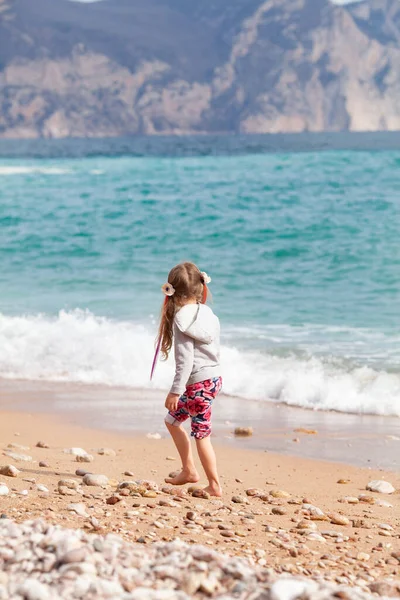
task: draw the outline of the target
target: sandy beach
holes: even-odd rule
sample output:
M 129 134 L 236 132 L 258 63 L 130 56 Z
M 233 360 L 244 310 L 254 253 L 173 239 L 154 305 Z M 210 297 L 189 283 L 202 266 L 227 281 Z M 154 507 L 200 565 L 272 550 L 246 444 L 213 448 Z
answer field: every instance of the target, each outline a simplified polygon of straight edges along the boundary
M 191 543 L 201 543 L 229 554 L 247 557 L 256 564 L 267 565 L 276 571 L 309 576 L 363 587 L 399 576 L 400 522 L 400 475 L 388 470 L 366 468 L 251 449 L 247 440 L 236 440 L 234 444 L 220 443 L 215 439 L 224 491 L 223 500 L 194 498 L 187 488 L 172 488 L 163 483 L 165 477 L 180 466 L 172 441 L 151 432 L 131 435 L 92 428 L 77 423 L 80 419 L 69 414 L 50 415 L 6 411 L 0 417 L 1 466 L 12 465 L 20 471 L 15 478 L 0 474 L 0 483 L 8 486 L 9 494 L 1 498 L 1 513 L 19 522 L 40 517 L 68 528 L 79 528 L 98 533 L 116 532 L 127 540 L 150 544 L 155 541 L 170 541 L 178 538 Z M 79 469 L 94 474 L 107 476 L 106 485 L 95 487 L 84 485 Z M 390 482 L 396 491 L 390 494 L 367 491 L 368 483 L 374 480 Z M 79 458 L 64 451 L 73 448 L 81 448 L 93 458 L 88 462 L 77 462 Z M 316 435 L 302 431 L 295 434 L 299 439 Z M 17 456 L 22 454 L 31 458 L 26 461 Z

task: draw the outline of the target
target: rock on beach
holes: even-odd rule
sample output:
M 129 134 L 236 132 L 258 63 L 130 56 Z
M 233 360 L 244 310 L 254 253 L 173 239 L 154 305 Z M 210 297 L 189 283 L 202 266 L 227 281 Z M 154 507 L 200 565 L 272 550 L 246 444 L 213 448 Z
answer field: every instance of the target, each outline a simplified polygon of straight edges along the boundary
M 115 457 L 116 455 L 116 451 L 110 448 L 101 448 L 97 450 L 97 454 L 104 456 Z
M 94 461 L 94 457 L 93 456 L 89 454 L 84 454 L 86 455 L 77 455 L 76 458 L 76 462 L 83 463 L 90 463 Z
M 369 491 L 385 494 L 391 494 L 395 492 L 396 491 L 392 484 L 386 481 L 382 480 L 374 480 L 369 482 L 366 488 Z
M 85 456 L 88 454 L 84 449 L 77 447 L 71 447 L 73 448 L 64 449 L 64 453 L 66 454 L 70 454 L 76 457 L 77 456 Z
M 9 489 L 5 484 L 1 483 L 0 484 L 0 496 L 5 496 L 9 494 Z
M 15 466 L 11 465 L 6 465 L 1 467 L 0 468 L 0 474 L 9 477 L 16 477 L 18 476 L 20 472 Z
M 23 454 L 16 453 L 10 450 L 5 450 L 4 455 L 12 459 L 13 461 L 18 462 L 31 462 L 34 460 L 31 456 Z
M 332 523 L 337 525 L 346 526 L 350 524 L 350 520 L 345 516 L 338 513 L 329 513 L 328 516 L 331 522 Z
M 100 474 L 93 474 L 87 473 L 83 478 L 83 483 L 88 486 L 94 486 L 103 487 L 108 485 L 109 481 L 107 476 Z
M 36 445 L 37 448 L 47 449 L 49 448 L 49 444 L 45 443 L 47 442 L 42 441 L 38 441 Z
M 238 437 L 249 437 L 253 435 L 253 428 L 251 427 L 236 427 L 234 430 L 234 435 Z

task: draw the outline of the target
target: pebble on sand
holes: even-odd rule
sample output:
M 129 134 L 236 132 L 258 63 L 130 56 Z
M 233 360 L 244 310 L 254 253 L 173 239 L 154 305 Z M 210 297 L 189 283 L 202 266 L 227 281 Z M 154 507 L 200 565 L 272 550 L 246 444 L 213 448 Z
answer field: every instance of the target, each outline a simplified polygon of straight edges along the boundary
M 275 582 L 272 586 L 270 592 L 270 600 L 294 600 L 298 598 L 310 598 L 318 589 L 317 583 L 313 581 L 283 578 Z
M 83 463 L 90 463 L 94 461 L 94 457 L 92 455 L 86 454 L 84 455 L 77 455 L 76 458 L 76 462 Z
M 356 557 L 358 561 L 364 562 L 368 561 L 370 559 L 370 555 L 367 553 L 363 552 L 359 552 Z
M 320 508 L 308 503 L 304 503 L 301 508 L 306 511 L 311 516 L 312 520 L 327 520 L 328 518 L 325 514 Z
M 83 477 L 90 472 L 85 469 L 81 468 L 77 468 L 79 469 L 76 469 L 75 474 L 76 476 Z
M 242 504 L 249 504 L 249 500 L 245 497 L 240 495 L 233 495 L 231 499 L 233 503 Z
M 376 501 L 374 497 L 369 495 L 364 494 L 360 494 L 358 497 L 359 501 L 364 503 L 371 504 L 375 504 Z
M 222 530 L 221 532 L 220 530 L 220 535 L 224 537 L 231 538 L 235 537 L 235 534 L 233 530 Z
M 11 465 L 7 465 L 0 467 L 0 474 L 5 476 L 12 477 L 17 477 L 20 473 L 20 472 L 15 466 Z
M 376 499 L 375 502 L 376 505 L 379 506 L 389 508 L 393 508 L 393 504 L 390 503 L 384 500 L 380 499 Z
M 66 454 L 70 454 L 74 456 L 84 456 L 88 454 L 84 449 L 78 447 L 74 447 L 72 448 L 64 449 L 64 453 Z
M 148 439 L 159 440 L 163 437 L 158 433 L 148 433 L 146 436 Z
M 359 503 L 359 499 L 356 497 L 348 496 L 341 499 L 338 501 L 350 504 L 357 504 Z
M 58 487 L 65 487 L 69 489 L 78 489 L 79 483 L 79 481 L 72 479 L 63 479 L 58 481 Z
M 327 517 L 328 516 L 332 524 L 340 525 L 342 526 L 346 526 L 350 524 L 350 520 L 345 516 L 338 513 L 328 513 Z
M 279 515 L 282 516 L 287 514 L 287 509 L 283 507 L 277 506 L 279 507 L 273 507 L 271 512 L 275 515 Z
M 71 504 L 67 506 L 67 510 L 71 512 L 75 512 L 78 515 L 84 517 L 88 517 L 89 515 L 87 514 L 85 504 L 81 503 L 71 503 Z
M 255 497 L 259 496 L 263 494 L 263 491 L 257 488 L 250 488 L 246 490 L 246 495 L 250 497 Z
M 315 522 L 313 521 L 303 519 L 298 523 L 296 528 L 302 530 L 317 530 L 318 528 Z
M 73 496 L 77 494 L 77 490 L 63 486 L 59 486 L 58 489 L 58 491 L 60 495 L 69 496 Z
M 291 494 L 283 490 L 276 489 L 278 490 L 271 490 L 269 493 L 273 498 L 280 499 L 290 498 Z
M 97 452 L 99 455 L 106 456 L 115 457 L 116 455 L 116 451 L 110 448 L 101 448 L 97 450 Z
M 194 489 L 192 493 L 192 497 L 204 499 L 208 499 L 210 498 L 210 494 L 204 490 L 202 489 Z
M 253 428 L 251 427 L 236 427 L 234 431 L 234 435 L 236 436 L 249 437 L 253 435 Z
M 141 495 L 146 498 L 156 498 L 157 496 L 157 492 L 153 490 L 147 490 Z
M 396 491 L 392 484 L 386 481 L 382 480 L 374 480 L 369 482 L 366 488 L 369 491 L 386 494 L 391 494 L 395 492 Z
M 45 486 L 41 484 L 38 484 L 36 487 L 36 488 L 38 492 L 46 494 L 49 493 L 49 489 Z
M 88 486 L 94 486 L 103 487 L 108 485 L 109 481 L 107 476 L 100 474 L 86 474 L 83 478 L 83 483 Z
M 47 586 L 36 579 L 32 577 L 33 578 L 28 578 L 21 584 L 17 587 L 16 591 L 19 597 L 25 598 L 28 600 L 51 600 L 50 590 Z
M 4 451 L 4 455 L 8 457 L 17 462 L 31 462 L 34 460 L 31 456 L 23 454 L 15 453 L 9 450 Z
M 377 528 L 388 531 L 393 531 L 393 527 L 389 524 L 385 523 L 380 523 L 377 526 L 379 527 Z
M 36 445 L 36 447 L 44 449 L 48 449 L 49 448 L 49 444 L 45 443 L 47 442 L 42 441 L 38 441 Z
M 109 505 L 114 505 L 120 502 L 121 500 L 121 498 L 115 495 L 112 496 L 106 499 L 106 504 Z
M 5 496 L 9 494 L 9 489 L 5 484 L 1 483 L 0 484 L 0 496 Z

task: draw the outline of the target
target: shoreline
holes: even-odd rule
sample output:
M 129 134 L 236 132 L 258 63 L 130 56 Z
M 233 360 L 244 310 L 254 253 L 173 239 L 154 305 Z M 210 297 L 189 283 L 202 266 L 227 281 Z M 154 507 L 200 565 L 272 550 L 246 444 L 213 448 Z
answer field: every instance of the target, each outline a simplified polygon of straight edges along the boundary
M 256 450 L 312 459 L 317 458 L 330 462 L 393 470 L 399 468 L 400 456 L 400 419 L 395 417 L 310 410 L 276 403 L 242 399 L 221 394 L 213 406 L 213 438 L 216 444 L 237 448 Z M 71 423 L 85 423 L 92 429 L 138 436 L 149 433 L 157 433 L 164 438 L 168 437 L 163 421 L 165 413 L 163 404 L 165 392 L 149 389 L 118 388 L 77 384 L 0 379 L 0 411 L 25 412 L 59 416 L 69 419 Z M 253 427 L 254 435 L 247 438 L 235 438 L 232 431 L 237 427 Z

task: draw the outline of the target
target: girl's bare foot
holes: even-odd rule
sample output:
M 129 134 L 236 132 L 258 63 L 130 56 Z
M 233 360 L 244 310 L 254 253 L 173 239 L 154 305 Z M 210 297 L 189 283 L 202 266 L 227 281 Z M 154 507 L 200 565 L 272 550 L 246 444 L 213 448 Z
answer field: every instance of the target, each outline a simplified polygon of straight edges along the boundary
M 211 484 L 204 488 L 204 491 L 210 494 L 210 496 L 221 497 L 222 497 L 222 487 L 216 484 Z
M 196 483 L 200 480 L 200 476 L 198 475 L 197 471 L 188 471 L 182 470 L 180 473 L 173 477 L 165 478 L 165 482 L 174 485 L 183 485 L 189 483 Z

